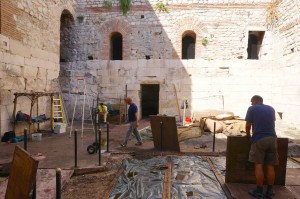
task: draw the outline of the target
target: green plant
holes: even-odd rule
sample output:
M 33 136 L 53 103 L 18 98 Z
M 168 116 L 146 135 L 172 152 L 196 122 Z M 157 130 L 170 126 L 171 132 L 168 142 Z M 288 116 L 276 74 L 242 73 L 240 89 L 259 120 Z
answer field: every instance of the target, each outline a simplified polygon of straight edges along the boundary
M 84 16 L 80 15 L 82 16 L 78 16 L 77 18 L 80 24 L 81 23 L 82 23 L 84 19 Z
M 155 7 L 157 11 L 158 10 L 162 12 L 167 12 L 168 14 L 169 11 L 166 5 L 162 2 L 158 2 L 158 4 L 157 2 Z
M 278 21 L 278 12 L 277 8 L 276 1 L 272 0 L 272 1 L 269 5 L 267 9 L 267 17 L 266 21 L 268 29 L 270 29 L 274 27 Z
M 123 13 L 123 15 L 125 15 L 126 16 L 128 11 L 130 10 L 131 0 L 120 0 L 120 6 Z
M 107 8 L 111 8 L 112 6 L 112 2 L 109 0 L 104 0 L 104 7 Z
M 207 36 L 206 38 L 205 36 L 202 40 L 202 44 L 203 46 L 207 46 L 208 42 Z

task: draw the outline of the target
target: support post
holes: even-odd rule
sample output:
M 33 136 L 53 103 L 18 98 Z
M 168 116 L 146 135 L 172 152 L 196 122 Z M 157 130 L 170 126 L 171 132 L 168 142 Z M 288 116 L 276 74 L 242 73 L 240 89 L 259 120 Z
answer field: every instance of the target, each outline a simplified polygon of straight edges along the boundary
M 109 122 L 106 123 L 107 127 L 107 152 L 109 152 L 109 124 L 110 126 Z
M 28 151 L 27 150 L 27 143 L 28 139 L 27 132 L 27 128 L 25 128 L 24 131 L 24 150 Z
M 215 136 L 216 126 L 216 122 L 214 122 L 214 128 L 213 141 L 213 152 L 215 152 Z
M 99 162 L 99 166 L 101 166 L 101 129 L 99 129 L 98 132 L 99 136 L 98 134 L 99 142 L 99 149 L 98 156 Z
M 58 168 L 56 170 L 56 199 L 61 199 L 61 170 L 62 169 Z
M 77 168 L 77 130 L 75 130 L 74 133 L 74 139 L 75 143 L 74 141 L 75 147 L 74 146 L 75 150 L 74 152 L 76 153 L 74 154 L 75 156 L 75 168 Z
M 161 141 L 161 145 L 160 148 L 161 146 L 161 151 L 163 151 L 163 122 L 160 122 L 160 131 Z

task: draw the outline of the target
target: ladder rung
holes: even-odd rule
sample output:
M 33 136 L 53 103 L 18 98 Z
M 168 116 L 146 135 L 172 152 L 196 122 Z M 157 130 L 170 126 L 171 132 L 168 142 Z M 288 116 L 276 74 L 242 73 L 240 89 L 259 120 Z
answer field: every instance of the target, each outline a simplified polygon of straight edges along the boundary
M 64 118 L 62 117 L 55 117 L 55 116 L 52 118 L 59 119 Z
M 52 99 L 55 101 L 60 101 L 60 99 Z
M 62 105 L 60 105 L 53 105 L 57 107 L 60 106 Z

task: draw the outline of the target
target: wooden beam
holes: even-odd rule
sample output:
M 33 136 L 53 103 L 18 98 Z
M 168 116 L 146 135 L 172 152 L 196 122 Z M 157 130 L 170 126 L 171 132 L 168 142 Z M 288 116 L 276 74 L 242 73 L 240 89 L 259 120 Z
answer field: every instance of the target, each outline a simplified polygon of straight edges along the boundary
M 108 188 L 103 195 L 102 199 L 107 199 L 109 196 L 112 190 L 115 186 L 120 176 L 124 171 L 123 167 L 122 169 L 121 167 L 116 174 L 116 175 L 109 185 Z
M 168 157 L 167 158 L 166 168 L 167 168 L 165 172 L 163 184 L 163 188 L 162 199 L 170 199 L 171 197 L 171 184 L 172 170 L 172 166 L 171 159 L 172 158 Z

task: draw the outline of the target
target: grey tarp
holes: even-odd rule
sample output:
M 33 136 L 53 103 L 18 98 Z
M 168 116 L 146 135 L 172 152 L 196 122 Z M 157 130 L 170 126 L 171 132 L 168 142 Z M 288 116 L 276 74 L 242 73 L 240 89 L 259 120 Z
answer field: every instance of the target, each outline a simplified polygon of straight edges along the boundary
M 201 198 L 222 199 L 226 197 L 219 183 L 211 169 L 206 159 L 201 157 L 181 156 L 171 156 L 172 165 L 171 190 L 171 199 L 197 199 Z M 165 172 L 164 168 L 167 162 L 166 157 L 155 157 L 147 160 L 127 159 L 123 161 L 122 166 L 124 170 L 123 174 L 119 177 L 118 181 L 110 194 L 109 199 L 119 199 L 123 198 L 138 199 L 155 199 L 162 198 L 163 182 Z

